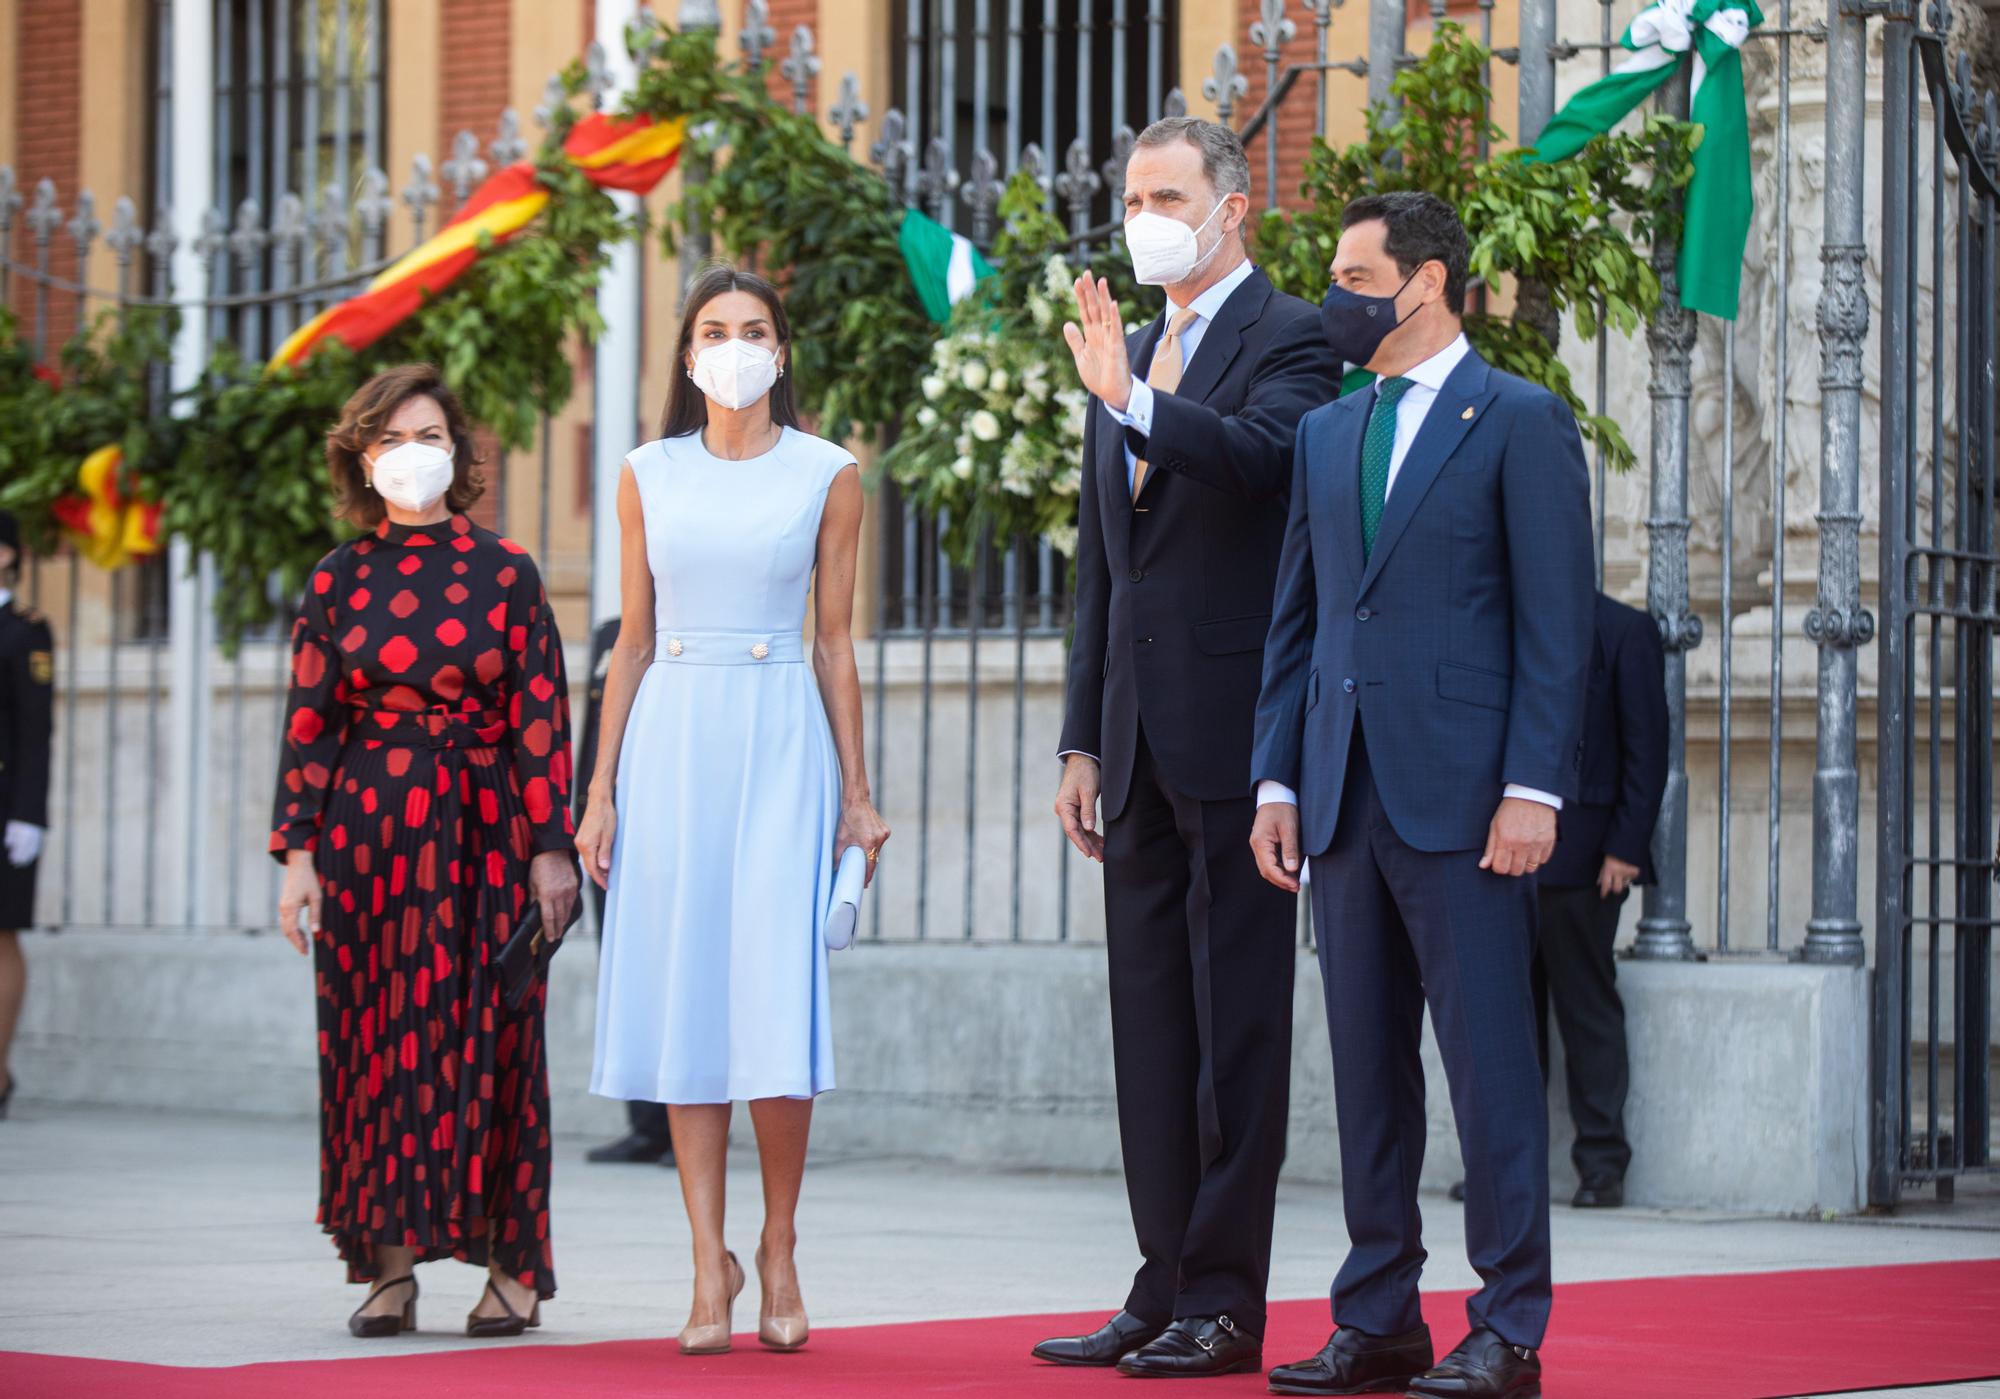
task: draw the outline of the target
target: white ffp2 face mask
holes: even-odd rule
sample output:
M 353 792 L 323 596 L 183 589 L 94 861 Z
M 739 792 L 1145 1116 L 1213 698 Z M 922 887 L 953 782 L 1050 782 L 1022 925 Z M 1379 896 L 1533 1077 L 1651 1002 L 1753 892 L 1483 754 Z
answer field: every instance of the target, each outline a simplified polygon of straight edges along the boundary
M 1221 238 L 1204 254 L 1198 252 L 1198 235 L 1220 212 L 1223 203 L 1219 201 L 1200 225 L 1192 228 L 1178 219 L 1144 210 L 1126 221 L 1123 227 L 1127 250 L 1133 264 L 1136 280 L 1144 285 L 1171 285 L 1184 281 L 1221 246 Z
M 712 401 L 729 410 L 739 410 L 756 401 L 770 391 L 778 376 L 776 356 L 771 350 L 736 339 L 708 346 L 696 354 L 692 375 L 694 383 Z
M 404 442 L 373 459 L 372 485 L 384 500 L 409 513 L 421 513 L 433 507 L 449 491 L 454 475 L 453 452 L 428 443 Z

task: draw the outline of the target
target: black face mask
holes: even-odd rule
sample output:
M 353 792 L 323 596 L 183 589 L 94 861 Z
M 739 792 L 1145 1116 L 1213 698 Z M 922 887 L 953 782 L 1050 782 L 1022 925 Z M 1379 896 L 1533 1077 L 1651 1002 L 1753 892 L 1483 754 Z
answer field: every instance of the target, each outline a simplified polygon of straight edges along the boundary
M 1413 270 L 1394 294 L 1387 296 L 1367 296 L 1346 290 L 1336 283 L 1330 286 L 1321 305 L 1320 315 L 1324 337 L 1336 354 L 1351 365 L 1364 366 L 1373 358 L 1383 340 L 1407 318 L 1397 318 L 1396 299 L 1421 268 Z

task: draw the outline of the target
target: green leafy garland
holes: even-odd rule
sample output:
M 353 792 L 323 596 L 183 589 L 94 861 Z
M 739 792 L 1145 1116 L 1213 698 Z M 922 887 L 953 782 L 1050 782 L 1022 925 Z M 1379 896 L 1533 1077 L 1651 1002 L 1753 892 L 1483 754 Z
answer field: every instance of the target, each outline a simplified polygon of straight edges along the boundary
M 1601 298 L 1609 327 L 1629 336 L 1658 307 L 1662 287 L 1643 250 L 1678 235 L 1678 194 L 1691 176 L 1696 127 L 1663 117 L 1651 117 L 1636 132 L 1598 137 L 1571 160 L 1535 164 L 1519 149 L 1478 157 L 1482 133 L 1491 148 L 1506 136 L 1488 117 L 1492 97 L 1484 78 L 1491 54 L 1457 24 L 1442 23 L 1426 55 L 1397 75 L 1391 89 L 1402 103 L 1399 117 L 1370 108 L 1365 140 L 1337 151 L 1316 140 L 1301 184 L 1312 205 L 1302 212 L 1269 211 L 1255 234 L 1255 255 L 1279 288 L 1314 301 L 1325 295 L 1342 210 L 1354 197 L 1387 190 L 1418 189 L 1436 194 L 1458 209 L 1472 243 L 1471 271 L 1491 287 L 1508 275 L 1520 280 L 1523 309 L 1511 318 L 1475 312 L 1466 317 L 1467 337 L 1487 361 L 1562 395 L 1612 469 L 1624 472 L 1635 456 L 1615 420 L 1588 411 L 1548 336 L 1566 313 L 1586 340 L 1600 333 L 1596 305 Z M 1537 327 L 1528 302 L 1543 299 L 1548 313 Z
M 670 252 L 695 220 L 736 260 L 777 269 L 795 329 L 794 368 L 802 409 L 833 437 L 893 434 L 882 468 L 921 506 L 949 519 L 945 546 L 968 562 L 982 537 L 1040 536 L 1072 548 L 1084 397 L 1059 334 L 1077 261 L 1033 180 L 1017 174 L 1002 202 L 995 277 L 939 330 L 923 315 L 896 242 L 904 208 L 890 185 L 769 94 L 761 74 L 719 63 L 714 36 L 652 26 L 632 31 L 640 71 L 622 112 L 691 124 L 684 158 L 716 165 L 661 231 Z M 324 435 L 352 390 L 379 368 L 416 359 L 437 363 L 472 415 L 513 449 L 529 446 L 538 418 L 560 411 L 573 391 L 572 348 L 599 333 L 596 284 L 611 247 L 634 231 L 610 200 L 560 154 L 575 113 L 559 104 L 536 167 L 553 198 L 532 231 L 481 258 L 452 286 L 362 355 L 324 345 L 304 370 L 266 370 L 224 345 L 171 412 L 151 411 L 150 368 L 165 361 L 175 322 L 162 312 L 107 318 L 62 351 L 60 388 L 39 372 L 8 317 L 0 314 L 0 508 L 15 510 L 38 545 L 53 540 L 52 503 L 74 489 L 80 458 L 113 440 L 124 448 L 123 493 L 163 504 L 162 531 L 212 559 L 220 577 L 215 606 L 225 643 L 288 607 L 316 560 L 339 540 L 322 460 Z M 1371 111 L 1367 140 L 1337 152 L 1317 142 L 1305 168 L 1310 210 L 1266 215 L 1253 240 L 1257 258 L 1280 287 L 1311 299 L 1323 295 L 1342 205 L 1371 189 L 1430 188 L 1460 208 L 1473 239 L 1473 270 L 1488 281 L 1512 274 L 1592 337 L 1600 297 L 1610 326 L 1628 334 L 1659 304 L 1659 282 L 1634 245 L 1674 233 L 1675 193 L 1688 179 L 1692 128 L 1655 117 L 1633 135 L 1600 138 L 1572 161 L 1533 166 L 1515 152 L 1477 160 L 1479 133 L 1498 141 L 1483 80 L 1486 51 L 1446 23 L 1426 56 L 1394 80 L 1403 113 L 1393 126 Z M 1490 361 L 1563 393 L 1616 468 L 1633 458 L 1615 422 L 1587 414 L 1546 334 L 1525 319 L 1474 315 L 1467 330 Z M 1135 289 L 1116 241 L 1083 265 L 1107 278 L 1129 315 Z M 585 86 L 581 64 L 563 75 L 571 97 Z

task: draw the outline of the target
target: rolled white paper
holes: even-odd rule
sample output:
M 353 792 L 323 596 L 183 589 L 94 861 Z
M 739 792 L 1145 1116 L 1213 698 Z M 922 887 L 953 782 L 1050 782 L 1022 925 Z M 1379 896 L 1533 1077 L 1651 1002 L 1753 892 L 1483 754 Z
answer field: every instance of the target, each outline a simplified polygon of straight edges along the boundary
M 841 950 L 851 945 L 858 921 L 858 909 L 866 882 L 866 852 L 859 845 L 848 847 L 842 854 L 837 870 L 825 925 L 824 937 L 829 950 Z

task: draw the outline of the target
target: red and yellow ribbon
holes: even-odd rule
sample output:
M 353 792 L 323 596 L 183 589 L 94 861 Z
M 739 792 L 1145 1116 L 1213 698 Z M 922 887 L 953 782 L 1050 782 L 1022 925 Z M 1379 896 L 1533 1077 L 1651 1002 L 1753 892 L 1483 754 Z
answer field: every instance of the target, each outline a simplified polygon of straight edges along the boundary
M 299 364 L 323 341 L 332 337 L 356 352 L 380 339 L 461 275 L 480 255 L 483 239 L 498 247 L 520 233 L 546 207 L 551 194 L 537 180 L 534 165 L 522 161 L 499 170 L 480 186 L 446 225 L 378 275 L 363 292 L 324 311 L 291 334 L 272 358 L 268 367 Z M 563 145 L 566 157 L 598 187 L 647 194 L 673 168 L 686 133 L 684 120 L 664 122 L 594 113 L 578 121 Z
M 58 524 L 75 541 L 83 557 L 102 568 L 115 569 L 158 552 L 161 505 L 127 499 L 118 486 L 122 465 L 122 449 L 110 444 L 91 453 L 81 464 L 78 478 L 79 492 L 61 497 L 50 508 Z

